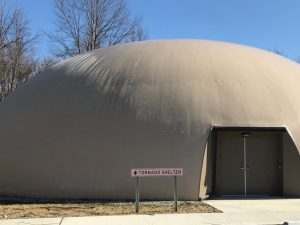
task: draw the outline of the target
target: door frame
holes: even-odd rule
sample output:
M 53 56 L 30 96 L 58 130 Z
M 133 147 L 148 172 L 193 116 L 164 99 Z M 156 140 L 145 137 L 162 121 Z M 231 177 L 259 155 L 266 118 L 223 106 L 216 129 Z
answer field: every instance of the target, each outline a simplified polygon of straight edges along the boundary
M 258 133 L 259 132 L 270 132 L 283 133 L 287 132 L 286 128 L 282 127 L 228 127 L 214 126 L 212 129 L 212 158 L 212 167 L 213 171 L 212 178 L 212 191 L 211 195 L 214 197 L 218 197 L 221 196 L 216 193 L 217 173 L 217 156 L 218 150 L 217 146 L 218 146 L 217 142 L 218 132 L 227 132 L 225 131 L 232 132 L 242 132 L 240 133 L 246 132 L 244 133 L 250 132 L 248 133 L 254 132 Z M 281 185 L 280 190 L 282 196 L 283 184 L 283 174 L 280 174 Z M 283 159 L 283 150 L 279 153 L 281 154 L 281 158 Z M 237 195 L 236 197 L 241 197 L 241 195 Z M 282 150 L 282 145 L 281 148 Z

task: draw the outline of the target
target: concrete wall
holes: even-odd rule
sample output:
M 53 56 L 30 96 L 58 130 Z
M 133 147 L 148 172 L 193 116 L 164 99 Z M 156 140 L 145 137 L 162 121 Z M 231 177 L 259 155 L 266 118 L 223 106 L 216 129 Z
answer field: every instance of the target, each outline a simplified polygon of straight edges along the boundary
M 293 141 L 288 133 L 284 133 L 283 136 L 283 192 L 284 196 L 291 197 L 300 197 L 300 156 L 298 151 Z
M 6 120 L 0 120 L 0 127 L 7 132 L 1 132 L 0 165 L 0 195 L 5 196 L 62 199 L 74 198 L 79 199 L 134 199 L 135 182 L 130 176 L 130 168 L 180 167 L 184 169 L 184 176 L 178 178 L 179 200 L 198 200 L 200 173 L 204 145 L 201 140 L 207 140 L 205 136 L 193 139 L 180 130 L 171 127 L 158 121 L 137 121 L 135 115 L 126 104 L 119 104 L 117 108 L 103 107 L 105 101 L 90 89 L 84 88 L 74 77 L 67 80 L 58 79 L 68 84 L 68 89 L 64 86 L 57 86 L 51 91 L 43 89 L 41 85 L 36 85 L 28 90 L 28 95 L 23 95 L 22 113 L 15 108 L 19 105 L 14 103 L 15 96 L 20 97 L 17 90 L 16 95 L 8 98 L 9 101 L 3 103 L 1 113 L 6 115 Z M 173 177 L 163 177 L 161 178 L 141 178 L 141 199 L 173 199 Z M 44 103 L 40 95 L 45 96 L 51 101 Z M 36 91 L 40 94 L 33 97 Z M 72 95 L 68 95 L 69 90 Z
M 209 196 L 212 192 L 213 178 L 213 153 L 214 149 L 213 148 L 214 143 L 213 141 L 214 137 L 214 133 L 212 130 L 209 135 L 208 140 L 205 146 L 204 154 L 203 159 L 201 173 L 200 185 L 199 192 L 199 199 L 203 199 L 209 197 Z

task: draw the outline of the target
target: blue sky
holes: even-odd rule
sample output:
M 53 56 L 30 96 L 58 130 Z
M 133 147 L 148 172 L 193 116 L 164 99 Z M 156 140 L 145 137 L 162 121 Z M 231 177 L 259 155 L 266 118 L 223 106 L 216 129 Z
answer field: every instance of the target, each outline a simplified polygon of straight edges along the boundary
M 128 0 L 129 6 L 133 13 L 139 15 L 143 15 L 143 23 L 149 33 L 149 39 L 170 39 L 183 38 L 202 39 L 219 40 L 242 44 L 270 50 L 277 49 L 282 51 L 292 59 L 297 60 L 300 56 L 300 0 Z M 24 9 L 34 31 L 45 31 L 53 29 L 52 23 L 54 19 L 52 3 L 52 0 L 7 0 L 14 6 L 18 6 Z M 48 41 L 42 40 L 39 45 L 39 49 L 38 56 L 46 55 L 48 51 Z

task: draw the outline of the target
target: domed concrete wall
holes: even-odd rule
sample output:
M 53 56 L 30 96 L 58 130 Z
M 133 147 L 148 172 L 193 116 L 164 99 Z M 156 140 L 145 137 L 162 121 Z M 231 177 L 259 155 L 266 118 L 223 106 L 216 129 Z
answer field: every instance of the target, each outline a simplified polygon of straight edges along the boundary
M 219 42 L 178 40 L 180 41 L 153 41 L 119 45 L 97 50 L 71 58 L 55 65 L 48 70 L 36 76 L 19 88 L 0 104 L 0 195 L 7 196 L 49 198 L 79 198 L 130 199 L 134 198 L 134 181 L 130 176 L 130 169 L 141 167 L 184 167 L 184 176 L 179 178 L 179 199 L 198 199 L 200 176 L 205 146 L 212 127 L 286 127 L 299 151 L 300 141 L 300 66 L 292 61 L 268 52 L 252 48 Z M 172 178 L 151 178 L 142 180 L 141 198 L 172 199 Z

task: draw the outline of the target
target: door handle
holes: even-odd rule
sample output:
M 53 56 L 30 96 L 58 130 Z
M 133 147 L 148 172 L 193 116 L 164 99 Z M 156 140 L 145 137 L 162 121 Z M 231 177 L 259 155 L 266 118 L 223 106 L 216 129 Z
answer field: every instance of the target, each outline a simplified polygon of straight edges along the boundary
M 244 170 L 244 167 L 240 167 L 240 170 Z M 250 170 L 250 167 L 246 167 L 246 170 Z

